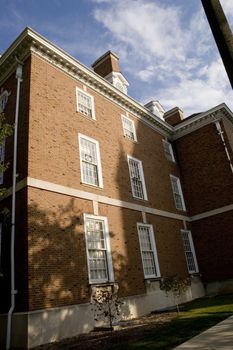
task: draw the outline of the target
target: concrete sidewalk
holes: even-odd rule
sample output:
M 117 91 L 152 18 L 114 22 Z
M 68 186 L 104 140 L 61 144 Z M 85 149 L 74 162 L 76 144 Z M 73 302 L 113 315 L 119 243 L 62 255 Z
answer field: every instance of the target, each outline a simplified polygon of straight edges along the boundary
M 172 350 L 190 350 L 194 349 L 205 350 L 213 350 L 217 349 L 222 350 L 233 350 L 233 315 L 225 320 L 213 327 L 184 343 Z

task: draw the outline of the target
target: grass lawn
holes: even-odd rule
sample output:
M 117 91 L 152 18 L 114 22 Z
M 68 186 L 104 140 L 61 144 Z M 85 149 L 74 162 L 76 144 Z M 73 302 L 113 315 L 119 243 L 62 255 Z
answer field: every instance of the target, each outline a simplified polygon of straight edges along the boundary
M 137 339 L 116 345 L 111 345 L 111 350 L 135 350 L 139 349 L 152 350 L 169 350 L 193 337 L 223 320 L 233 314 L 233 294 L 221 296 L 201 299 L 186 304 L 181 310 L 180 315 L 167 325 L 156 331 L 147 330 L 143 336 Z

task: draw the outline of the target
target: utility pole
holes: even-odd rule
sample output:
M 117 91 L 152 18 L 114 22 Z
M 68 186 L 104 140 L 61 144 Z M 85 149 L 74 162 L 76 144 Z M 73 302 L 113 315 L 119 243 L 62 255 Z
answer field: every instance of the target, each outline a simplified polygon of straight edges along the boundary
M 233 89 L 233 35 L 219 0 L 201 0 L 204 9 L 211 29 L 220 54 L 226 70 L 228 76 Z

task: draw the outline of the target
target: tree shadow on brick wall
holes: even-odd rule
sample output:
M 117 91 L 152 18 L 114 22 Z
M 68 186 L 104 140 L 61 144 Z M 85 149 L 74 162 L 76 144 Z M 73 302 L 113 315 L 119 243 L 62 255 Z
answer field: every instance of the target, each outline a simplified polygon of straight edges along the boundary
M 141 257 L 140 248 L 137 230 L 137 222 L 142 222 L 141 212 L 123 207 L 115 209 L 119 222 L 111 228 L 111 217 L 109 218 L 109 222 L 111 234 L 112 254 L 114 265 L 114 269 L 115 279 L 119 286 L 119 295 L 126 298 L 127 309 L 124 315 L 125 318 L 131 318 L 137 316 L 139 312 L 137 304 L 135 301 L 135 296 L 141 295 L 146 293 Z M 118 190 L 120 200 L 135 203 L 132 196 L 131 186 L 128 167 L 127 154 L 123 144 L 119 144 L 118 155 L 118 164 L 116 178 L 114 179 Z
M 80 211 L 75 203 L 75 199 L 70 198 L 64 205 L 56 206 L 50 201 L 51 209 L 43 209 L 35 202 L 30 203 L 28 209 L 29 222 L 28 249 L 29 273 L 29 310 L 48 308 L 88 301 L 88 291 L 87 270 L 85 256 L 85 240 L 83 230 L 79 230 L 83 226 L 82 217 Z

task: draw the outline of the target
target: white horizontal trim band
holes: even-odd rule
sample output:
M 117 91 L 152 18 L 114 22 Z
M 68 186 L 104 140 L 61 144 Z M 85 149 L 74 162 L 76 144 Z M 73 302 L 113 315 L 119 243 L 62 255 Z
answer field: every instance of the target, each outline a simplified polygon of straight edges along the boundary
M 222 207 L 199 214 L 195 215 L 191 217 L 190 216 L 190 221 L 195 221 L 199 220 L 212 216 L 216 215 L 233 210 L 233 204 Z
M 101 203 L 124 208 L 138 211 L 142 211 L 156 215 L 167 217 L 180 220 L 189 220 L 189 218 L 185 216 L 156 209 L 136 204 L 111 198 L 80 190 L 56 184 L 49 182 L 28 177 L 27 180 L 27 185 L 31 187 L 37 188 L 71 196 L 83 199 L 99 202 Z
M 18 191 L 27 186 L 28 186 L 53 192 L 88 200 L 123 208 L 144 212 L 146 213 L 179 220 L 184 221 L 188 221 L 190 222 L 195 221 L 216 215 L 233 210 L 233 204 L 199 214 L 190 217 L 157 209 L 141 205 L 115 199 L 76 189 L 42 180 L 40 180 L 30 177 L 28 177 L 17 183 L 16 187 L 17 191 Z M 8 192 L 11 194 L 11 191 Z

